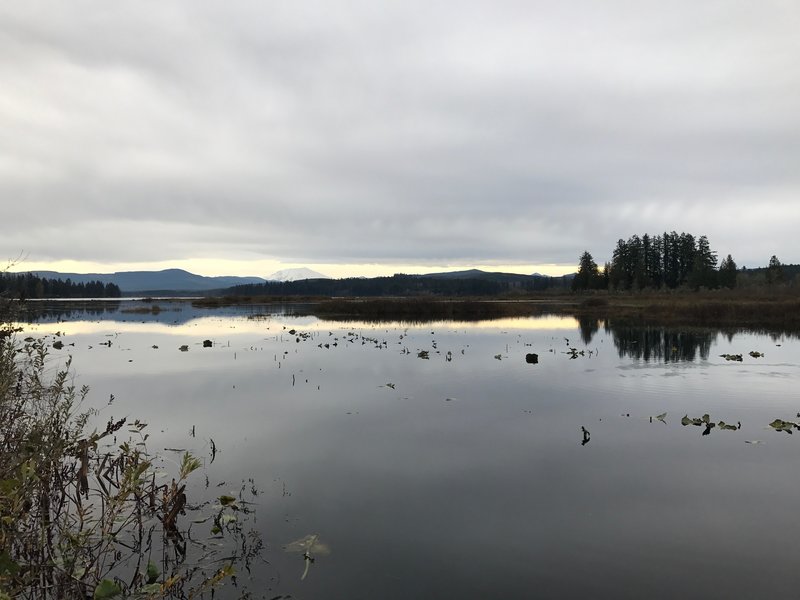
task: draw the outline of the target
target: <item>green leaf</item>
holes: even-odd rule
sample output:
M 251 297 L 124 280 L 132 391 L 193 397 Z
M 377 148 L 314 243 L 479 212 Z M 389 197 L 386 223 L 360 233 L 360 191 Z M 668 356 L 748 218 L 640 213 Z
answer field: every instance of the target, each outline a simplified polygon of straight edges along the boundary
M 792 428 L 798 428 L 797 424 L 793 422 L 784 421 L 780 419 L 775 419 L 772 423 L 768 424 L 772 427 L 777 431 L 781 431 L 792 435 Z
M 160 595 L 162 591 L 162 586 L 158 583 L 146 584 L 148 585 L 143 586 L 138 590 L 136 595 L 139 597 L 145 596 L 146 597 L 151 597 L 155 595 Z
M 36 477 L 36 464 L 33 459 L 29 459 L 22 464 L 20 468 L 20 471 L 24 479 L 28 479 Z
M 17 479 L 7 479 L 3 480 L 0 480 L 0 493 L 9 496 L 16 492 L 21 485 L 20 481 Z
M 152 584 L 156 582 L 160 576 L 160 572 L 156 565 L 152 562 L 148 562 L 146 573 L 146 578 L 147 584 Z
M 12 560 L 8 552 L 4 552 L 0 553 L 0 576 L 7 574 L 14 576 L 19 570 L 19 566 L 16 562 Z
M 185 452 L 182 458 L 182 461 L 180 469 L 180 478 L 183 479 L 187 478 L 190 473 L 196 470 L 202 466 L 201 461 L 197 458 L 193 456 L 188 452 Z
M 122 595 L 122 591 L 116 583 L 112 580 L 104 579 L 96 586 L 94 593 L 94 600 L 104 600 L 114 598 Z

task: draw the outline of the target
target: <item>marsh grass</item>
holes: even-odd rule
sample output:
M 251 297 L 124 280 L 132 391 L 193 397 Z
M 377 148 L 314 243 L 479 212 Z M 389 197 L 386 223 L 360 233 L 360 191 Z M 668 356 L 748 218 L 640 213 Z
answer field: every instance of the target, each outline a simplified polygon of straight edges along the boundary
M 234 564 L 254 560 L 261 551 L 260 541 L 243 527 L 249 510 L 243 485 L 241 497 L 221 505 L 208 501 L 191 507 L 187 502 L 187 484 L 192 473 L 202 468 L 202 461 L 185 452 L 171 474 L 160 458 L 147 451 L 147 423 L 110 418 L 103 427 L 92 429 L 89 424 L 99 421 L 99 411 L 83 408 L 89 389 L 74 387 L 70 358 L 63 363 L 49 357 L 45 341 L 29 338 L 21 344 L 6 324 L 0 343 L 0 599 L 23 598 L 35 599 L 136 597 L 143 598 L 210 596 L 222 581 L 235 576 Z M 205 513 L 204 525 L 183 524 L 186 511 Z M 203 539 L 227 536 L 227 543 L 217 542 L 213 550 Z
M 696 325 L 740 328 L 745 327 L 791 329 L 800 329 L 800 296 L 792 293 L 774 293 L 770 294 L 739 292 L 734 291 L 691 294 L 610 295 L 603 297 L 588 297 L 572 309 L 563 308 L 559 310 L 581 315 L 623 318 L 644 323 L 682 325 Z
M 464 321 L 549 315 L 623 319 L 644 324 L 671 325 L 800 330 L 800 296 L 790 292 L 768 294 L 734 291 L 730 292 L 637 294 L 609 294 L 546 296 L 509 300 L 425 298 L 363 299 L 330 299 L 308 306 L 308 312 L 326 320 L 413 321 L 451 319 Z
M 193 300 L 191 301 L 191 305 L 196 308 L 209 308 L 209 309 L 241 305 L 262 305 L 283 304 L 288 303 L 295 304 L 299 303 L 320 302 L 327 300 L 325 297 L 313 296 L 272 296 L 228 295 L 226 296 L 210 296 Z
M 482 320 L 509 317 L 525 317 L 544 313 L 545 309 L 539 304 L 525 302 L 405 298 L 395 299 L 332 299 L 310 306 L 310 312 L 319 317 L 330 320 L 347 320 L 355 318 L 361 320 L 392 321 L 458 320 L 463 321 Z

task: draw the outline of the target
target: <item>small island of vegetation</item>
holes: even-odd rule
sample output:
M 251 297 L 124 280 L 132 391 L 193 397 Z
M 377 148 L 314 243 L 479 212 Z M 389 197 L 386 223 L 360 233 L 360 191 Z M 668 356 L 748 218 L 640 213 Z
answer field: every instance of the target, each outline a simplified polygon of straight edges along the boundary
M 148 424 L 128 417 L 103 419 L 99 409 L 85 406 L 89 388 L 74 386 L 70 360 L 51 356 L 48 349 L 60 347 L 59 339 L 29 337 L 18 339 L 20 329 L 14 324 L 20 303 L 0 295 L 0 600 L 19 598 L 50 600 L 70 598 L 172 598 L 203 597 L 236 573 L 235 564 L 253 559 L 261 550 L 260 540 L 243 527 L 249 507 L 242 497 L 220 496 L 215 501 L 187 504 L 187 485 L 192 472 L 203 469 L 204 461 L 185 450 L 175 463 L 148 451 Z M 199 525 L 190 536 L 182 517 L 187 511 L 207 513 Z M 224 532 L 231 545 L 218 543 L 213 552 L 199 539 Z M 105 407 L 111 411 L 113 395 Z

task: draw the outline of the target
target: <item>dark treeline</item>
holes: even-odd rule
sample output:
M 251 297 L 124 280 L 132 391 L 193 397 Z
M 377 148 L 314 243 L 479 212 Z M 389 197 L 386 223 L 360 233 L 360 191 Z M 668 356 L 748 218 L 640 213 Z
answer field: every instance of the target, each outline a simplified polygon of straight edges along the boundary
M 770 260 L 769 265 L 765 267 L 741 269 L 737 279 L 737 285 L 752 286 L 781 284 L 784 283 L 790 283 L 800 275 L 800 265 L 796 264 L 782 264 L 774 255 Z
M 738 267 L 730 254 L 719 261 L 706 236 L 696 237 L 689 233 L 679 233 L 674 232 L 651 236 L 647 233 L 642 236 L 634 235 L 627 240 L 620 239 L 613 251 L 612 260 L 601 271 L 589 252 L 584 252 L 579 261 L 579 269 L 572 283 L 572 290 L 577 291 L 596 289 L 623 290 L 672 289 L 683 287 L 695 290 L 737 287 Z M 786 282 L 788 272 L 774 255 L 764 270 L 764 282 L 770 285 Z
M 0 273 L 0 295 L 24 299 L 59 298 L 117 298 L 121 296 L 120 288 L 112 283 L 105 284 L 99 281 L 93 281 L 85 283 L 75 283 L 70 280 L 50 279 L 39 277 L 31 273 L 18 274 Z
M 506 279 L 476 278 L 439 278 L 427 276 L 397 274 L 389 277 L 332 279 L 311 279 L 287 282 L 275 282 L 271 281 L 261 284 L 240 285 L 224 290 L 223 294 L 242 296 L 339 296 L 362 297 L 431 295 L 451 296 L 484 296 L 520 292 L 542 291 L 552 288 L 564 288 L 564 278 L 553 278 L 541 276 L 520 276 Z

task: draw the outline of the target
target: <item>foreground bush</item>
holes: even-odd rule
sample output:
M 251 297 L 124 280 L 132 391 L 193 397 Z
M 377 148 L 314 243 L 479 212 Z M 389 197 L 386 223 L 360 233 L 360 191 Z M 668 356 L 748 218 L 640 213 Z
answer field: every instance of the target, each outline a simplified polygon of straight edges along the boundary
M 260 552 L 260 542 L 250 534 L 247 538 L 232 511 L 246 515 L 247 507 L 241 498 L 226 496 L 193 508 L 209 515 L 202 521 L 205 535 L 226 535 L 235 542 L 234 549 L 219 547 L 229 557 L 223 563 L 216 554 L 203 554 L 203 563 L 194 559 L 190 537 L 178 522 L 187 509 L 186 483 L 191 473 L 201 467 L 201 461 L 185 452 L 175 474 L 156 468 L 157 458 L 147 453 L 146 423 L 109 420 L 104 427 L 90 431 L 90 422 L 99 420 L 99 412 L 80 408 L 89 390 L 73 386 L 69 360 L 59 366 L 49 358 L 44 341 L 28 338 L 20 343 L 5 325 L 0 340 L 0 600 L 16 597 L 36 599 L 138 597 L 200 597 L 234 574 L 233 561 L 249 561 Z M 196 531 L 191 539 L 201 538 Z

